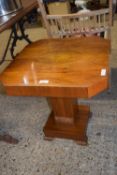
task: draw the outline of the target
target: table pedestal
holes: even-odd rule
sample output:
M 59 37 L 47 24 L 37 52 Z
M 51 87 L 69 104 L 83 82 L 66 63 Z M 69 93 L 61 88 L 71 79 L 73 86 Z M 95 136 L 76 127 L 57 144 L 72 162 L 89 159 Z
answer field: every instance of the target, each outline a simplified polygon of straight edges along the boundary
M 50 98 L 49 101 L 50 102 L 52 107 L 52 111 L 44 128 L 45 137 L 46 139 L 50 139 L 58 137 L 59 138 L 63 138 L 72 139 L 78 142 L 78 144 L 85 145 L 87 145 L 87 139 L 86 132 L 87 128 L 88 120 L 90 116 L 90 110 L 88 106 L 80 105 L 77 104 L 75 100 L 76 99 L 64 98 Z

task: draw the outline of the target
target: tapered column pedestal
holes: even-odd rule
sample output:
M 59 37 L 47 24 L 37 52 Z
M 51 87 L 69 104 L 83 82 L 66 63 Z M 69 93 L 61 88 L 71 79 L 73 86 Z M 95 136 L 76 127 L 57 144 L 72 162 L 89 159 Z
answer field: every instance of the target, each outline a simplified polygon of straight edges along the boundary
M 66 98 L 50 98 L 49 101 L 50 105 L 51 103 L 52 111 L 44 128 L 45 138 L 63 138 L 72 139 L 76 141 L 78 142 L 76 143 L 83 145 L 87 145 L 87 137 L 86 133 L 87 129 L 88 120 L 90 116 L 90 110 L 88 106 L 80 105 L 77 104 L 75 100 L 76 99 Z

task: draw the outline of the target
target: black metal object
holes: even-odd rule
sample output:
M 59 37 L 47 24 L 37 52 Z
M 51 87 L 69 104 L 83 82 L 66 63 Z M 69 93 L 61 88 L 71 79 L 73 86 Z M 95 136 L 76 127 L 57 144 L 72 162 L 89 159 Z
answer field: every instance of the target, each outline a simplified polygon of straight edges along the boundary
M 12 26 L 12 30 L 9 37 L 7 45 L 2 58 L 0 62 L 0 65 L 5 61 L 6 55 L 9 49 L 10 43 L 12 43 L 11 46 L 10 50 L 11 56 L 14 59 L 15 58 L 14 51 L 18 40 L 24 40 L 29 44 L 33 43 L 32 42 L 28 37 L 28 36 L 25 32 L 25 23 L 27 22 L 31 24 L 32 23 L 36 22 L 37 20 L 37 9 L 33 9 L 32 11 L 25 16 Z
M 22 21 L 22 20 L 18 22 L 16 26 L 16 23 L 12 28 L 12 38 L 10 38 L 14 41 L 12 41 L 12 45 L 10 49 L 10 52 L 13 59 L 15 58 L 14 52 L 16 45 L 17 41 L 20 40 L 24 40 L 22 39 L 26 40 L 27 43 L 30 44 L 32 43 L 30 39 L 29 39 L 27 34 L 25 34 L 24 22 L 23 24 Z M 18 34 L 18 30 L 17 29 L 19 26 L 19 30 L 20 34 Z

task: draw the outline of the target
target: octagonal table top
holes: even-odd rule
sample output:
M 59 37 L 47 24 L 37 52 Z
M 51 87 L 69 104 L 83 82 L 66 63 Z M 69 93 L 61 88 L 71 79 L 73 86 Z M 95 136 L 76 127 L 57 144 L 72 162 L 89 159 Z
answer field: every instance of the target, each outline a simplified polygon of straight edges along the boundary
M 110 45 L 110 41 L 99 37 L 94 36 L 92 37 L 71 38 L 63 39 L 48 39 L 40 40 L 36 42 L 25 47 L 24 49 L 0 76 L 0 79 L 5 87 L 7 94 L 10 95 L 36 96 L 67 97 L 74 97 L 87 98 L 91 97 L 104 90 L 108 88 L 109 83 L 109 65 Z

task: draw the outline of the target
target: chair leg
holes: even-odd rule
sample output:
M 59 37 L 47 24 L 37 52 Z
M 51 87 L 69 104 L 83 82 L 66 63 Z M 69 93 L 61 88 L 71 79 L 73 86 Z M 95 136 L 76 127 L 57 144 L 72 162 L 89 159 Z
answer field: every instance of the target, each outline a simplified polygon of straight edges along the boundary
M 17 144 L 19 141 L 15 138 L 14 138 L 8 134 L 0 134 L 0 141 L 1 141 L 12 144 Z

